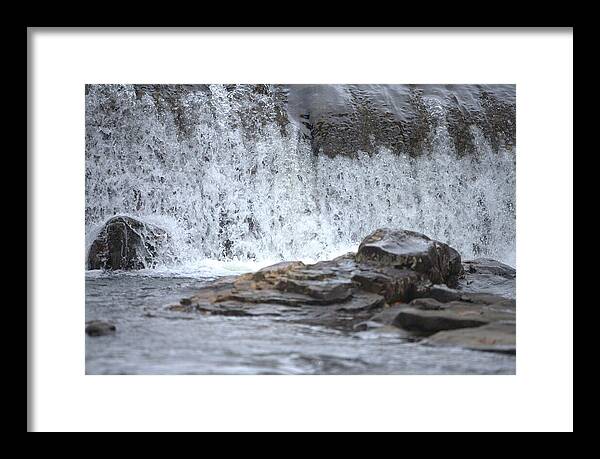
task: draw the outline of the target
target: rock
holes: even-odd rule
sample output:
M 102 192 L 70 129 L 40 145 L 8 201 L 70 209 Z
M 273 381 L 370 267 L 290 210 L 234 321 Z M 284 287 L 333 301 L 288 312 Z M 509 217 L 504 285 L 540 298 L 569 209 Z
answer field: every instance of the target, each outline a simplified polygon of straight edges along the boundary
M 427 333 L 431 333 L 443 330 L 450 330 L 462 328 L 478 327 L 490 323 L 474 315 L 464 317 L 452 311 L 443 310 L 439 311 L 424 310 L 415 308 L 404 308 L 396 317 L 393 324 L 409 331 L 413 331 Z
M 423 292 L 420 293 L 428 298 L 434 299 L 440 302 L 444 303 L 452 301 L 460 300 L 463 295 L 461 291 L 447 287 L 446 285 L 440 284 L 435 284 Z
M 116 332 L 116 327 L 113 323 L 97 320 L 87 321 L 85 330 L 86 334 L 93 337 L 101 336 L 113 334 Z
M 157 254 L 169 239 L 168 234 L 162 229 L 150 224 L 125 216 L 117 216 L 108 220 L 91 246 L 88 255 L 88 269 L 123 270 L 134 270 L 155 267 Z
M 440 332 L 475 328 L 480 329 L 500 323 L 515 321 L 516 307 L 514 299 L 479 290 L 463 291 L 463 280 L 469 276 L 493 276 L 505 278 L 511 276 L 510 269 L 489 260 L 466 264 L 470 270 L 481 270 L 464 274 L 459 254 L 449 246 L 412 231 L 379 229 L 362 241 L 357 254 L 349 253 L 333 259 L 308 265 L 298 261 L 278 263 L 253 273 L 217 279 L 198 290 L 195 295 L 169 307 L 174 312 L 243 317 L 270 316 L 283 321 L 335 328 L 347 332 L 393 332 L 398 336 L 415 341 L 436 335 Z M 431 345 L 444 345 L 443 334 Z M 495 336 L 498 332 L 496 328 L 490 328 Z
M 303 262 L 297 261 L 290 262 L 282 262 L 263 268 L 259 270 L 253 275 L 256 280 L 264 280 L 272 275 L 277 275 L 281 273 L 289 270 L 296 267 L 301 267 L 305 266 Z
M 292 278 L 283 278 L 275 284 L 275 289 L 285 292 L 297 293 L 309 296 L 325 303 L 336 303 L 348 300 L 352 294 L 354 285 L 350 280 L 344 279 L 335 279 L 313 280 L 312 279 L 300 280 Z
M 250 84 L 246 85 L 225 85 L 225 92 L 235 101 L 242 134 L 249 138 L 269 122 L 275 122 L 285 136 L 287 124 L 294 123 L 309 140 L 315 155 L 354 157 L 360 151 L 375 155 L 380 146 L 399 153 L 417 156 L 429 150 L 435 141 L 436 132 L 441 125 L 446 127 L 451 145 L 459 156 L 473 154 L 477 149 L 478 140 L 473 131 L 477 128 L 495 151 L 502 147 L 510 149 L 516 145 L 516 85 L 488 85 L 388 84 L 366 85 L 362 84 L 324 85 L 307 84 L 277 85 Z M 150 98 L 158 113 L 172 119 L 178 136 L 189 140 L 197 132 L 199 120 L 195 110 L 188 110 L 188 105 L 210 97 L 213 90 L 207 84 L 136 84 L 131 86 L 136 102 Z M 92 97 L 111 102 L 100 104 L 91 115 L 106 120 L 115 106 L 113 90 L 109 85 L 86 85 L 86 90 Z M 126 117 L 133 117 L 138 112 L 133 110 Z
M 420 310 L 425 311 L 441 311 L 448 308 L 450 306 L 443 303 L 433 298 L 420 298 L 413 300 L 410 304 Z
M 515 321 L 516 308 L 513 300 L 508 300 L 501 297 L 490 295 L 485 302 L 476 302 L 454 301 L 447 303 L 442 303 L 434 299 L 428 298 L 415 299 L 405 307 L 401 307 L 394 320 L 393 324 L 407 330 L 427 333 L 464 328 L 479 327 L 493 322 L 508 321 Z
M 481 258 L 470 261 L 463 262 L 464 273 L 457 286 L 458 290 L 463 293 L 481 293 L 501 295 L 507 298 L 515 298 L 516 294 L 516 270 L 509 266 L 494 260 Z
M 513 147 L 516 143 L 516 127 L 514 122 L 516 109 L 515 85 L 293 85 L 286 89 L 288 93 L 288 111 L 290 118 L 310 137 L 313 153 L 331 156 L 343 155 L 353 157 L 360 151 L 376 155 L 378 147 L 385 147 L 393 151 L 414 156 L 421 154 L 430 148 L 434 139 L 432 134 L 440 124 L 445 125 L 454 150 L 461 156 L 472 154 L 476 151 L 478 142 L 472 128 L 477 128 L 494 150 Z
M 352 275 L 352 281 L 363 290 L 382 295 L 388 303 L 392 303 L 400 301 L 406 302 L 417 296 L 422 290 L 426 291 L 430 284 L 428 280 L 421 274 L 409 269 L 397 269 L 393 267 L 379 265 L 375 266 L 371 264 L 359 264 L 356 271 Z
M 399 312 L 406 308 L 406 304 L 400 304 L 402 305 L 388 306 L 384 307 L 381 311 L 374 315 L 370 318 L 370 322 L 374 322 L 383 325 L 393 325 L 395 319 Z
M 448 245 L 431 239 L 420 233 L 404 230 L 378 229 L 361 242 L 355 259 L 359 262 L 368 262 L 392 266 L 397 269 L 409 269 L 424 275 L 434 284 L 443 283 L 451 287 L 457 285 L 459 275 L 461 275 L 463 270 L 459 253 Z
M 516 279 L 516 270 L 512 267 L 492 259 L 481 258 L 470 261 L 464 261 L 464 270 L 468 273 L 476 273 L 485 274 L 503 277 L 507 279 Z
M 442 331 L 435 334 L 423 341 L 424 344 L 432 346 L 444 346 L 459 347 L 473 350 L 504 353 L 511 354 L 516 354 L 516 331 L 515 322 L 497 322 L 477 328 L 460 329 L 448 331 Z

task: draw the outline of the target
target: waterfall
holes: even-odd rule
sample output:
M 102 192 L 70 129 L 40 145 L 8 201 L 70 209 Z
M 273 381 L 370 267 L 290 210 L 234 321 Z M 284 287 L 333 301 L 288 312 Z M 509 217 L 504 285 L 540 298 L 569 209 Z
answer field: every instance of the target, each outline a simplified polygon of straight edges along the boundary
M 115 215 L 128 215 L 159 225 L 172 235 L 170 255 L 163 260 L 165 265 L 192 263 L 198 260 L 261 260 L 324 259 L 346 250 L 355 249 L 361 239 L 378 227 L 395 227 L 418 231 L 456 247 L 464 258 L 489 257 L 515 265 L 515 146 L 494 143 L 481 125 L 470 123 L 467 128 L 473 151 L 461 155 L 453 141 L 454 127 L 447 122 L 448 108 L 436 97 L 420 96 L 419 114 L 428 119 L 419 135 L 426 143 L 404 142 L 405 148 L 378 142 L 378 137 L 369 134 L 372 151 L 355 150 L 350 154 L 324 154 L 318 150 L 306 127 L 314 126 L 315 115 L 304 115 L 293 102 L 294 88 L 274 85 L 87 85 L 86 90 L 86 238 L 89 244 L 105 220 Z M 360 94 L 369 102 L 369 87 Z M 320 100 L 321 111 L 328 100 Z

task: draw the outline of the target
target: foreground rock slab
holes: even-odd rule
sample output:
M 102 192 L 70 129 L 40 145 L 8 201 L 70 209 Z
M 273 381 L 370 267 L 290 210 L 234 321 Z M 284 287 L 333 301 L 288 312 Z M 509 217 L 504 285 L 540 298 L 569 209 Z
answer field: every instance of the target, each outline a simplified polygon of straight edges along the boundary
M 479 327 L 495 322 L 515 320 L 516 310 L 514 301 L 506 300 L 501 297 L 490 297 L 485 298 L 487 302 L 482 300 L 475 302 L 469 301 L 469 297 L 463 297 L 466 301 L 454 301 L 443 303 L 431 298 L 413 300 L 409 305 L 400 309 L 394 320 L 394 324 L 407 330 L 423 332 L 435 332 L 445 330 Z
M 514 322 L 496 322 L 477 328 L 460 329 L 448 331 L 443 331 L 435 334 L 425 340 L 424 344 L 432 346 L 449 346 L 466 348 L 473 350 L 511 354 L 516 354 L 516 327 Z
M 309 265 L 297 261 L 280 263 L 249 274 L 221 278 L 200 289 L 194 296 L 182 299 L 179 305 L 168 306 L 174 312 L 245 317 L 270 315 L 278 320 L 335 328 L 345 332 L 358 332 L 373 329 L 397 329 L 399 336 L 437 346 L 456 346 L 484 351 L 512 352 L 511 335 L 516 316 L 516 303 L 513 298 L 515 274 L 511 268 L 491 260 L 462 263 L 460 254 L 448 245 L 412 231 L 379 229 L 364 239 L 357 252 Z M 497 290 L 509 293 L 504 296 L 497 294 Z

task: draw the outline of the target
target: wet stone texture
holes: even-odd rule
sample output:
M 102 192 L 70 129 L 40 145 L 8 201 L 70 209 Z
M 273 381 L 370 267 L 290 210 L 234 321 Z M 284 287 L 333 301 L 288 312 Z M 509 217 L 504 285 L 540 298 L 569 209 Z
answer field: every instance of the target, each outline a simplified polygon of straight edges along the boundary
M 158 252 L 169 239 L 168 233 L 162 229 L 150 224 L 125 216 L 116 216 L 107 221 L 90 247 L 87 263 L 89 269 L 122 270 L 134 270 L 154 267 L 154 261 Z
M 462 263 L 457 251 L 445 244 L 418 233 L 402 230 L 380 229 L 363 239 L 356 254 L 349 253 L 332 260 L 309 265 L 299 262 L 283 262 L 249 274 L 218 279 L 176 305 L 168 306 L 171 311 L 229 316 L 272 316 L 280 320 L 335 328 L 349 333 L 380 327 L 396 330 L 407 338 L 421 341 L 429 346 L 452 346 L 484 351 L 511 353 L 516 352 L 515 337 L 516 303 L 514 299 L 515 269 L 492 260 L 478 260 Z

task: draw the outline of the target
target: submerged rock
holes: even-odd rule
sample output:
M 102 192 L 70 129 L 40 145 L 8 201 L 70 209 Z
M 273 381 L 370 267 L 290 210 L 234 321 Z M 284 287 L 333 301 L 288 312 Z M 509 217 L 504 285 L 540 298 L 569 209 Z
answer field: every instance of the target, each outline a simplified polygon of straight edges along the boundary
M 117 216 L 108 220 L 91 246 L 88 255 L 88 269 L 125 270 L 134 270 L 154 267 L 157 253 L 167 241 L 169 237 L 166 231 L 156 226 L 125 216 Z
M 87 321 L 85 331 L 88 336 L 94 336 L 92 337 L 114 334 L 116 331 L 116 327 L 113 323 L 97 320 Z
M 274 316 L 278 319 L 306 324 L 331 327 L 350 333 L 382 328 L 398 330 L 400 336 L 417 339 L 427 338 L 432 345 L 460 346 L 477 349 L 475 341 L 483 339 L 486 330 L 492 330 L 494 336 L 499 335 L 498 329 L 490 326 L 500 323 L 514 323 L 516 312 L 515 299 L 484 291 L 482 283 L 480 289 L 463 289 L 466 277 L 476 275 L 472 272 L 464 273 L 459 253 L 448 245 L 412 231 L 379 229 L 363 240 L 356 254 L 350 253 L 331 260 L 308 265 L 298 261 L 279 263 L 250 274 L 221 278 L 203 287 L 195 295 L 169 307 L 171 311 L 229 316 Z M 511 277 L 510 268 L 488 262 L 471 262 L 464 264 L 470 269 L 481 269 L 478 275 Z M 440 333 L 471 328 L 483 329 L 481 334 L 436 335 Z M 484 350 L 502 349 L 504 353 L 506 348 L 489 345 Z

